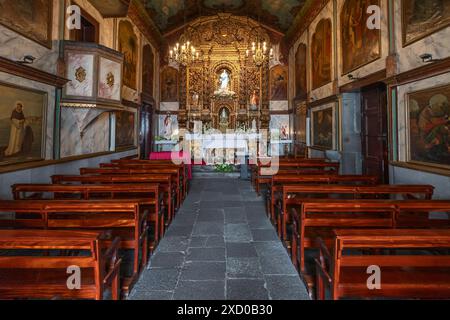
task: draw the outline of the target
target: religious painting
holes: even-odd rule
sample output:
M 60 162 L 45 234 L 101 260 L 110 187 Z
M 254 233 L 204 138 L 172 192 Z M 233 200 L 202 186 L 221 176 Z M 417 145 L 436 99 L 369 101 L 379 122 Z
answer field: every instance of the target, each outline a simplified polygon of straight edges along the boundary
M 178 102 L 178 70 L 171 67 L 167 67 L 162 70 L 161 76 L 161 102 Z
M 24 36 L 29 39 L 38 43 L 50 49 L 52 48 L 52 29 L 53 7 L 53 0 L 0 0 L 0 23 L 10 29 Z
M 120 148 L 131 147 L 135 146 L 136 130 L 136 114 L 133 112 L 123 111 L 119 111 L 115 113 L 116 115 L 116 148 Z
M 311 41 L 312 75 L 312 88 L 316 89 L 325 85 L 331 82 L 332 54 L 332 36 L 331 19 L 322 19 L 317 25 Z
M 71 81 L 65 86 L 65 95 L 75 97 L 93 97 L 94 93 L 94 56 L 90 54 L 73 53 L 71 52 L 67 54 L 67 73 L 66 77 Z
M 143 49 L 143 63 L 142 86 L 142 90 L 143 92 L 149 94 L 147 95 L 153 96 L 153 88 L 154 66 L 154 56 L 152 48 L 150 45 L 145 45 Z
M 306 98 L 307 94 L 307 49 L 306 45 L 302 43 L 298 46 L 295 58 L 295 82 L 296 98 L 301 99 Z
M 171 140 L 177 136 L 178 134 L 178 122 L 177 115 L 173 115 L 169 113 L 168 114 L 162 115 L 159 116 L 159 137 L 164 139 L 167 140 Z
M 334 145 L 334 122 L 334 104 L 331 104 L 314 109 L 311 114 L 312 132 L 312 144 L 314 147 L 318 147 L 322 149 L 333 149 Z
M 438 31 L 450 25 L 450 0 L 402 0 L 402 22 L 403 28 L 402 32 L 403 40 L 403 46 L 406 46 Z
M 450 85 L 447 85 L 411 93 L 407 95 L 408 110 L 409 139 L 409 161 L 450 168 Z
M 381 57 L 381 30 L 368 28 L 366 23 L 372 14 L 367 12 L 367 7 L 374 5 L 380 6 L 379 0 L 346 0 L 343 6 L 340 17 L 341 25 L 341 38 L 342 69 L 344 75 Z
M 278 65 L 270 70 L 270 100 L 275 101 L 281 101 L 288 100 L 288 95 L 287 91 L 288 83 L 288 69 L 284 66 Z
M 132 89 L 137 89 L 137 75 L 138 53 L 138 41 L 137 37 L 134 32 L 133 27 L 131 23 L 123 20 L 119 24 L 119 44 L 118 48 L 120 52 L 124 54 L 123 77 L 123 84 L 128 87 Z
M 98 97 L 103 99 L 119 101 L 121 100 L 121 64 L 117 62 L 101 57 L 99 65 L 99 78 Z
M 269 129 L 270 127 L 271 136 L 271 140 L 275 141 L 280 140 L 287 140 L 289 139 L 290 127 L 290 116 L 288 115 L 271 115 L 270 120 Z
M 9 85 L 0 83 L 0 121 L 0 166 L 10 165 L 19 163 L 42 160 L 44 118 L 45 110 L 47 103 L 47 93 Z

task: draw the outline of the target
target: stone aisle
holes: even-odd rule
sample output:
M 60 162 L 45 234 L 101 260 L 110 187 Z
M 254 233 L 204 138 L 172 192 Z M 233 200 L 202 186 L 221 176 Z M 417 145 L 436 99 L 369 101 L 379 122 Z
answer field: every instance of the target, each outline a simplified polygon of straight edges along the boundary
M 306 289 L 293 266 L 287 253 L 265 213 L 265 208 L 262 198 L 258 198 L 249 182 L 236 179 L 194 179 L 191 183 L 189 195 L 151 259 L 148 270 L 144 271 L 129 298 L 133 300 L 225 300 L 256 300 L 309 299 Z

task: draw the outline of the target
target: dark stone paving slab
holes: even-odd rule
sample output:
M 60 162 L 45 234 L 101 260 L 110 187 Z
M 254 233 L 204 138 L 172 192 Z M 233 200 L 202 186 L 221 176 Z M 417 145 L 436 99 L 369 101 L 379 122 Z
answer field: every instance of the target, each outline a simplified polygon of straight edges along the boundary
M 246 242 L 230 242 L 226 244 L 226 248 L 227 258 L 235 258 L 254 257 L 258 257 L 256 250 L 253 244 L 254 243 Z
M 179 281 L 178 285 L 174 293 L 174 300 L 225 300 L 225 281 L 208 281 Z
M 187 258 L 186 256 L 186 261 L 225 261 L 225 248 L 190 248 L 188 251 Z
M 245 300 L 290 299 L 309 299 L 304 285 L 292 264 L 286 250 L 278 238 L 272 225 L 267 217 L 263 197 L 258 197 L 249 182 L 236 179 L 194 179 L 191 183 L 190 192 L 150 261 L 148 269 L 144 271 L 129 298 L 133 300 L 168 300 L 172 299 L 193 300 L 222 300 L 226 299 Z
M 193 261 L 191 262 L 187 262 L 184 266 L 181 272 L 181 276 L 180 280 L 225 280 L 225 276 L 226 268 L 225 262 L 203 262 L 205 261 L 199 262 Z
M 228 279 L 227 282 L 227 300 L 268 300 L 269 296 L 267 291 L 265 287 L 265 280 L 243 279 Z
M 267 288 L 269 292 L 270 298 L 274 300 L 302 300 L 309 299 L 305 286 L 297 281 L 296 276 L 274 275 L 269 275 L 264 278 L 266 278 Z

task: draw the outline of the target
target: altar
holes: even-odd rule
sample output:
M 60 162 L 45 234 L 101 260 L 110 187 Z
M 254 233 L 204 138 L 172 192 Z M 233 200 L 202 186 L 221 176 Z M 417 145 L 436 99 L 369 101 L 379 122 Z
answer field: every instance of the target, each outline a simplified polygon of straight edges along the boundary
M 191 153 L 194 158 L 194 163 L 200 163 L 203 161 L 208 165 L 220 164 L 224 163 L 233 164 L 240 164 L 245 163 L 245 156 L 257 156 L 258 144 L 262 138 L 262 134 L 252 133 L 227 133 L 225 134 L 215 133 L 213 134 L 188 134 L 185 136 L 185 140 Z

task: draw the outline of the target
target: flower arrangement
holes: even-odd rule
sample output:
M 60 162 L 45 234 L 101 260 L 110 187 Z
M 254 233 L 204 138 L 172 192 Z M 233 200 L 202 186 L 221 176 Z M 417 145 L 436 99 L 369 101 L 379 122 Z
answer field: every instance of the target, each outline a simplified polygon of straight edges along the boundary
M 215 165 L 215 170 L 216 172 L 229 173 L 234 171 L 234 166 L 230 164 L 219 164 Z

